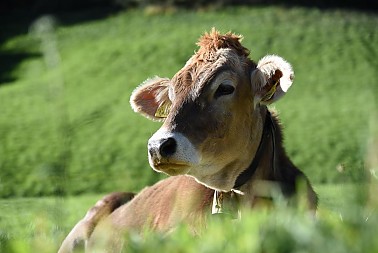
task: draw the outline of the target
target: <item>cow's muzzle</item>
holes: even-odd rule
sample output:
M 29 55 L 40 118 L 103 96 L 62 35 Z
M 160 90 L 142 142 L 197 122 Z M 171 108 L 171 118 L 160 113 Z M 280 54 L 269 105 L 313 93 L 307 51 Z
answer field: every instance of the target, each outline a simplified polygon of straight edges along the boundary
M 192 166 L 198 165 L 199 159 L 198 152 L 192 143 L 185 136 L 180 133 L 167 131 L 163 129 L 159 129 L 149 140 L 148 143 L 148 148 L 149 162 L 152 168 L 157 171 L 172 175 L 186 174 Z

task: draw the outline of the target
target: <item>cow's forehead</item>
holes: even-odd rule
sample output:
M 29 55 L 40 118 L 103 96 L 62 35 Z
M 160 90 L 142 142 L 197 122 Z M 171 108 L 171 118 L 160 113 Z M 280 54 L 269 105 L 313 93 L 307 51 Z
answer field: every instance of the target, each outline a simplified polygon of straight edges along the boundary
M 220 69 L 227 69 L 231 70 L 235 73 L 242 74 L 245 68 L 248 63 L 248 59 L 246 57 L 238 55 L 238 54 L 235 50 L 228 48 L 222 48 L 212 53 L 211 59 L 205 61 L 199 60 L 197 55 L 193 55 L 187 62 L 183 68 L 178 72 L 175 75 L 172 79 L 171 85 L 175 93 L 181 95 L 196 94 L 207 84 L 206 80 L 208 80 L 210 76 L 212 76 Z
M 231 69 L 235 72 L 239 74 L 244 70 L 245 65 L 250 65 L 251 62 L 248 57 L 249 55 L 249 50 L 240 44 L 242 36 L 231 33 L 221 34 L 213 28 L 210 33 L 205 33 L 199 40 L 197 44 L 199 47 L 198 51 L 190 58 L 182 69 L 176 73 L 171 82 L 171 89 L 175 95 L 178 95 L 182 98 L 188 97 L 190 94 L 194 95 L 200 91 L 206 83 L 207 78 L 215 73 L 220 68 L 224 66 Z

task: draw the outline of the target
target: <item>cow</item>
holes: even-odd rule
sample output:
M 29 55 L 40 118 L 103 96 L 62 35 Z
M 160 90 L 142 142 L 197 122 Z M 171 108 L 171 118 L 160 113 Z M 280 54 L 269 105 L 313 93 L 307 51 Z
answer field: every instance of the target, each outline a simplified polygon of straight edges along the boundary
M 255 208 L 278 193 L 291 202 L 299 192 L 306 197 L 306 204 L 309 210 L 316 211 L 317 205 L 317 196 L 308 179 L 292 162 L 288 157 L 283 146 L 283 138 L 280 125 L 276 114 L 268 109 L 268 105 L 276 101 L 286 93 L 292 84 L 294 75 L 291 65 L 284 59 L 276 55 L 267 55 L 256 63 L 249 58 L 250 51 L 241 44 L 242 36 L 229 32 L 223 35 L 214 28 L 209 32 L 204 34 L 197 43 L 199 49 L 171 79 L 156 77 L 145 81 L 132 93 L 130 101 L 133 110 L 152 120 L 163 122 L 161 128 L 148 140 L 148 155 L 149 163 L 153 170 L 164 173 L 171 176 L 151 186 L 146 188 L 126 203 L 109 207 L 120 198 L 125 197 L 121 194 L 108 196 L 109 203 L 94 211 L 102 214 L 100 219 L 92 221 L 93 211 L 82 220 L 64 241 L 59 253 L 70 252 L 79 241 L 83 240 L 89 253 L 100 243 L 106 252 L 120 252 L 125 242 L 123 235 L 129 231 L 140 232 L 147 228 L 165 233 L 172 231 L 180 223 L 186 223 L 193 233 L 197 233 L 198 229 L 206 225 L 210 213 L 217 214 L 228 214 L 236 219 L 242 207 Z M 305 187 L 298 187 L 298 181 L 304 182 Z

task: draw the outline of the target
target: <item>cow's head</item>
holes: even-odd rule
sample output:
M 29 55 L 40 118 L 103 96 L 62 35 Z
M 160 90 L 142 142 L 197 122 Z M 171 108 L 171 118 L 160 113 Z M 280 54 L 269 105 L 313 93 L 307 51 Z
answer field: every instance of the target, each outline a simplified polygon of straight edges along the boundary
M 214 189 L 228 191 L 232 188 L 238 175 L 251 163 L 260 141 L 266 109 L 266 105 L 275 101 L 287 91 L 293 81 L 293 72 L 290 64 L 280 57 L 272 55 L 266 56 L 259 61 L 257 65 L 248 58 L 249 51 L 240 44 L 241 37 L 230 33 L 222 35 L 214 29 L 209 33 L 201 37 L 198 43 L 200 48 L 187 62 L 185 66 L 174 75 L 173 79 L 157 77 L 147 80 L 134 91 L 131 97 L 132 109 L 153 120 L 163 121 L 163 125 L 150 139 L 148 143 L 149 162 L 152 168 L 157 171 L 172 175 L 188 174 L 194 177 L 200 182 Z

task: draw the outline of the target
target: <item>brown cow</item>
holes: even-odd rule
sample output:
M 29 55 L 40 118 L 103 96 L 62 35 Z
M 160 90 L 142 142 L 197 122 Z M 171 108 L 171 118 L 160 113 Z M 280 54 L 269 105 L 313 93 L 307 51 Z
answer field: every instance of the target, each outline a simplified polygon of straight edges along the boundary
M 188 223 L 194 232 L 205 223 L 209 213 L 232 212 L 233 209 L 240 210 L 240 206 L 255 207 L 261 200 L 271 198 L 273 194 L 278 192 L 291 200 L 297 191 L 297 180 L 302 179 L 307 185 L 304 189 L 309 209 L 316 210 L 317 198 L 309 182 L 302 172 L 296 168 L 286 155 L 282 142 L 282 136 L 279 123 L 266 106 L 278 99 L 290 88 L 294 76 L 290 64 L 278 56 L 271 55 L 263 57 L 257 64 L 248 58 L 249 51 L 240 44 L 241 37 L 231 33 L 222 35 L 214 29 L 200 38 L 198 44 L 200 48 L 187 62 L 185 66 L 171 79 L 157 77 L 146 81 L 134 91 L 131 97 L 131 104 L 133 109 L 150 119 L 163 121 L 163 125 L 150 139 L 148 143 L 149 164 L 155 170 L 172 176 L 140 192 L 134 199 L 111 212 L 104 220 L 97 225 L 92 235 L 90 230 L 83 239 L 88 241 L 87 247 L 89 252 L 100 243 L 105 252 L 120 252 L 124 242 L 123 234 L 128 231 L 141 231 L 144 227 L 167 233 L 181 222 Z M 75 234 L 73 231 L 70 239 L 66 239 L 63 244 L 72 249 L 75 242 Z M 81 229 L 87 231 L 85 224 Z

